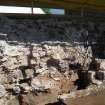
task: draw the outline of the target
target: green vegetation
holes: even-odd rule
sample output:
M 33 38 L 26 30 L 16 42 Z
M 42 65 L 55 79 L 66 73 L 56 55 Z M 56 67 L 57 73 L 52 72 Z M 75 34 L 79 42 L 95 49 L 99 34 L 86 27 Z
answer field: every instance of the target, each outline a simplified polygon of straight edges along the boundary
M 46 8 L 42 8 L 43 11 L 47 14 L 51 14 L 50 9 Z

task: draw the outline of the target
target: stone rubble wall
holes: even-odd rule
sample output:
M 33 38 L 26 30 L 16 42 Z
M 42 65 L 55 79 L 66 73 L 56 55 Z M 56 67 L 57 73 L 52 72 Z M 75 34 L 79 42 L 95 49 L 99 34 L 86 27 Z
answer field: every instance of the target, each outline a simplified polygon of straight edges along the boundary
M 57 89 L 57 91 L 62 93 L 63 92 L 69 91 L 73 84 L 72 81 L 74 81 L 79 77 L 75 75 L 73 78 L 72 71 L 74 70 L 72 66 L 70 68 L 70 65 L 75 65 L 79 64 L 82 65 L 84 60 L 85 53 L 85 49 L 82 47 L 70 47 L 69 43 L 55 42 L 48 42 L 37 44 L 25 45 L 27 44 L 19 44 L 17 45 L 11 44 L 5 41 L 0 41 L 0 83 L 3 87 L 1 91 L 1 99 L 9 92 L 9 90 L 13 91 L 14 94 L 20 94 L 21 92 L 22 91 L 27 93 L 31 91 L 41 91 Z M 64 85 L 64 82 L 66 82 L 67 87 L 61 86 Z M 77 50 L 84 53 L 78 53 Z M 91 62 L 91 59 L 88 60 Z M 71 71 L 71 75 L 70 73 Z
M 104 31 L 105 24 L 103 21 L 103 23 L 88 21 L 82 22 L 78 20 L 72 20 L 72 21 L 68 19 L 63 20 L 65 19 L 56 18 L 52 19 L 54 18 L 39 19 L 41 18 L 25 19 L 17 19 L 13 18 L 13 19 L 5 17 L 6 16 L 0 16 L 0 33 L 3 34 L 7 34 L 7 40 L 11 41 L 26 42 L 24 43 L 33 42 L 37 43 L 39 42 L 52 40 L 53 41 L 57 40 L 60 41 L 69 41 L 69 43 L 73 41 L 78 42 L 84 42 L 84 40 L 86 40 L 87 29 L 89 32 L 89 34 L 91 34 L 89 38 L 90 41 L 95 42 L 98 36 L 98 34 Z M 70 38 L 67 37 L 69 36 Z M 92 38 L 91 36 L 92 34 Z

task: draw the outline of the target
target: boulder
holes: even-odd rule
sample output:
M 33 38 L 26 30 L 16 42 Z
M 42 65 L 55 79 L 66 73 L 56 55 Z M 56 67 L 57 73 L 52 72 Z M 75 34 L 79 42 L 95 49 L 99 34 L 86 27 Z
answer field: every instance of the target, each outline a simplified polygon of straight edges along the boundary
M 96 74 L 96 79 L 100 80 L 101 81 L 105 80 L 105 71 L 97 71 Z
M 49 48 L 50 47 L 46 44 L 45 44 L 41 47 L 44 49 L 48 50 Z
M 21 65 L 19 66 L 28 66 L 29 65 L 28 62 L 28 57 L 24 55 L 22 56 L 18 56 L 19 65 L 17 66 Z
M 40 57 L 44 57 L 46 54 L 46 52 L 45 51 L 41 51 L 39 52 L 38 52 Z
M 48 73 L 48 69 L 46 68 L 42 68 L 40 69 L 36 69 L 36 72 L 35 73 L 43 75 L 42 74 Z
M 38 79 L 33 79 L 31 83 L 32 89 L 34 90 L 43 91 L 45 88 Z
M 7 59 L 9 59 L 2 64 L 3 65 L 8 69 L 11 70 L 18 68 L 18 62 L 16 58 L 17 57 L 13 57 L 13 58 L 8 56 Z
M 34 73 L 34 70 L 32 69 L 27 69 L 25 70 L 26 76 L 26 78 L 32 78 Z
M 66 61 L 63 60 L 59 61 L 59 69 L 58 67 L 59 71 L 63 72 L 68 71 L 69 71 L 69 63 Z
M 88 71 L 88 78 L 90 82 L 97 85 L 101 85 L 102 83 L 100 80 L 96 79 L 96 72 L 94 71 Z
M 101 70 L 105 70 L 105 61 L 102 61 L 100 64 L 100 68 Z
M 20 87 L 18 86 L 20 85 L 16 85 L 13 87 L 13 91 L 15 94 L 19 94 L 21 91 Z
M 33 90 L 43 91 L 49 89 L 54 88 L 55 82 L 55 81 L 51 79 L 47 80 L 37 79 L 39 78 L 34 78 L 31 83 L 31 85 Z
M 13 72 L 11 76 L 12 76 L 17 79 L 19 79 L 17 80 L 23 79 L 23 75 L 21 70 L 17 69 L 18 70 L 13 70 Z
M 2 85 L 0 85 L 0 98 L 6 95 L 6 91 L 4 86 Z
M 31 89 L 31 87 L 26 83 L 22 83 L 21 85 L 20 83 L 20 87 L 24 92 L 28 93 Z

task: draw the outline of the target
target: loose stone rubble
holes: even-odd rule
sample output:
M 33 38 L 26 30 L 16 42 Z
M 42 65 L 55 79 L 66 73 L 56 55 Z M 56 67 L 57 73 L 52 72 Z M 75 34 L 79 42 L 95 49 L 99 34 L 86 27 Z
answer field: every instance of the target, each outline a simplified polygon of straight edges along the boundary
M 60 96 L 62 100 L 71 97 L 75 98 L 77 97 L 84 96 L 90 94 L 89 87 L 93 85 L 101 86 L 105 79 L 105 63 L 104 59 L 98 59 L 93 60 L 93 51 L 92 46 L 87 47 L 82 44 L 83 42 L 82 34 L 84 35 L 86 30 L 84 29 L 77 31 L 72 22 L 71 23 L 66 21 L 57 22 L 50 19 L 48 23 L 47 20 L 30 20 L 26 19 L 22 20 L 11 19 L 1 16 L 0 19 L 0 75 L 0 105 L 9 105 L 10 101 L 17 98 L 18 100 L 24 103 L 24 100 L 26 97 L 34 94 L 36 99 L 42 97 L 42 104 L 40 100 L 36 100 L 37 105 L 43 105 L 53 102 L 57 102 L 58 96 Z M 62 35 L 65 30 L 61 28 L 65 26 L 69 32 L 66 32 L 66 34 L 69 33 L 72 41 L 68 42 L 69 41 L 62 41 L 64 40 Z M 92 40 L 97 41 L 94 37 Z M 87 90 L 78 90 L 79 89 L 87 89 Z M 73 40 L 76 43 L 72 43 Z M 21 96 L 23 100 L 20 100 Z M 52 35 L 54 35 L 54 40 Z

